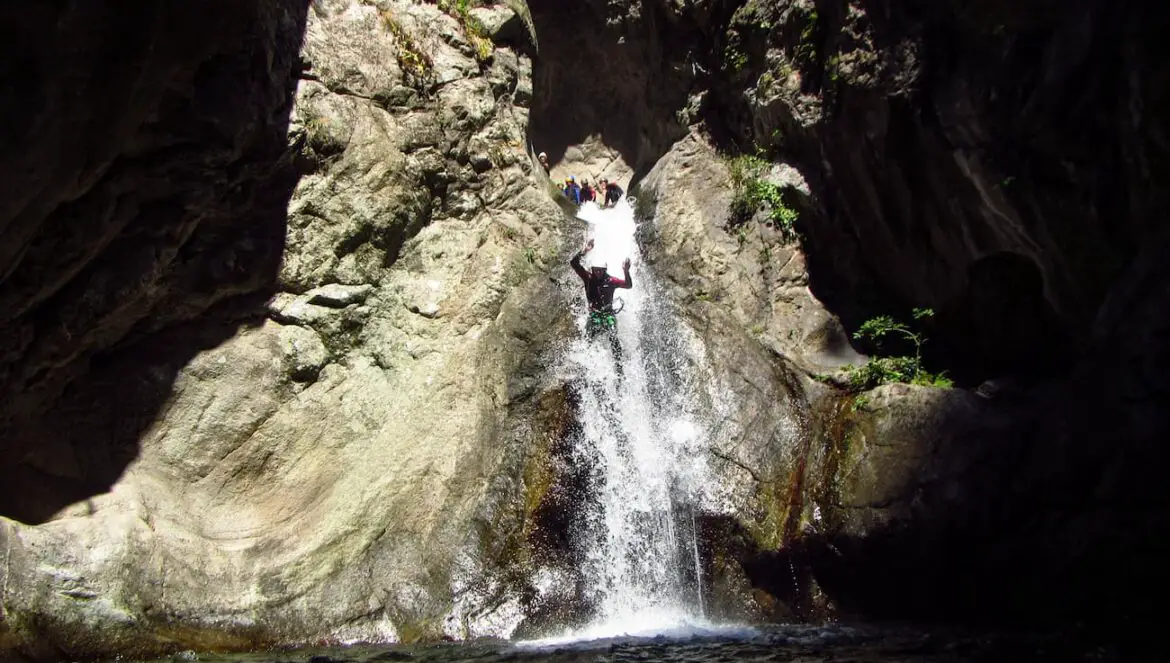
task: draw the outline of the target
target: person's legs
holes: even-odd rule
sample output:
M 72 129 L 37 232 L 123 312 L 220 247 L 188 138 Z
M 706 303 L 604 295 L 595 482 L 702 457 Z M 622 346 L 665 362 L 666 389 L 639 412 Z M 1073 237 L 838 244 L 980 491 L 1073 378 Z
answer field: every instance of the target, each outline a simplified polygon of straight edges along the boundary
M 597 314 L 592 312 L 588 315 L 585 330 L 587 338 L 591 340 L 595 338 L 599 332 L 603 331 L 604 328 Z
M 611 313 L 591 312 L 587 319 L 585 331 L 587 340 L 593 341 L 600 335 L 604 335 L 609 344 L 614 363 L 615 369 L 619 378 L 622 376 L 622 351 L 620 341 L 617 334 L 616 317 Z
M 620 379 L 623 375 L 623 357 L 622 350 L 616 327 L 616 319 L 612 314 L 607 316 L 606 333 L 607 333 L 616 372 Z

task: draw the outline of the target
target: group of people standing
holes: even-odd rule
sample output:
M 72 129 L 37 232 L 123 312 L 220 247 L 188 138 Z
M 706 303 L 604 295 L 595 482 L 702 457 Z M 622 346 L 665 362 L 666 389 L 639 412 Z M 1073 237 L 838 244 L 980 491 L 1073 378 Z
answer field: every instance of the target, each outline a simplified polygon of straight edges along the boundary
M 600 179 L 596 188 L 586 179 L 578 183 L 575 176 L 570 176 L 559 185 L 563 194 L 576 205 L 591 201 L 596 202 L 603 208 L 612 207 L 624 197 L 624 192 L 618 184 L 605 178 Z M 547 154 L 542 151 L 537 157 L 547 173 L 550 169 Z
M 588 180 L 584 180 L 578 185 L 575 176 L 571 176 L 563 182 L 562 191 L 567 198 L 577 205 L 590 201 L 597 202 L 603 208 L 611 207 L 622 199 L 624 192 L 619 185 L 603 177 L 599 182 L 597 188 L 593 187 Z

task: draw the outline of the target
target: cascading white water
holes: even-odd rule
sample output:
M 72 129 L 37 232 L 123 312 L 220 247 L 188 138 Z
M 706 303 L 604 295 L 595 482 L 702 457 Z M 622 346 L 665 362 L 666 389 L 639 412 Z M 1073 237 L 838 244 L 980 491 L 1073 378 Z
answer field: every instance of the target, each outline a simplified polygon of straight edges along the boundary
M 612 275 L 620 276 L 622 260 L 631 258 L 634 289 L 617 291 L 618 329 L 622 356 L 620 373 L 608 342 L 584 338 L 585 316 L 581 316 L 581 338 L 571 345 L 565 359 L 581 377 L 579 390 L 581 434 L 575 451 L 594 471 L 595 500 L 591 501 L 577 540 L 587 586 L 586 593 L 597 614 L 594 624 L 577 638 L 669 632 L 703 623 L 699 560 L 694 513 L 709 485 L 702 420 L 693 375 L 702 348 L 676 317 L 643 264 L 635 238 L 636 225 L 632 208 L 625 201 L 606 211 L 588 202 L 577 215 L 589 224 L 588 236 L 595 240 L 595 247 L 585 258 L 586 266 L 604 264 Z

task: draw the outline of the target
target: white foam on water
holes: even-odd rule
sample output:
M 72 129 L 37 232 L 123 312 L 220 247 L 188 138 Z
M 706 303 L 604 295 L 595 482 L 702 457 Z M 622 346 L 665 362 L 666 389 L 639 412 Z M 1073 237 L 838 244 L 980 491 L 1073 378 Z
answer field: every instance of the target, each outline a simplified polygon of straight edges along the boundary
M 654 614 L 630 624 L 600 624 L 577 631 L 568 631 L 562 635 L 514 643 L 518 649 L 547 649 L 571 646 L 581 649 L 605 647 L 614 642 L 635 640 L 662 639 L 682 641 L 700 638 L 749 639 L 757 637 L 762 633 L 756 629 L 741 625 L 716 624 L 702 620 L 692 621 L 678 621 L 684 616 L 677 614 Z

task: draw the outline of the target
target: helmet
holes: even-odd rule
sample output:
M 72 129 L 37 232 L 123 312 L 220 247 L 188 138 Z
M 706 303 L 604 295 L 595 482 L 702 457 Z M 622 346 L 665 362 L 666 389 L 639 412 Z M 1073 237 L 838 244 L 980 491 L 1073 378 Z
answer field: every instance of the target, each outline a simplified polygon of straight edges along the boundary
M 547 153 L 542 151 L 542 152 L 539 153 L 538 156 L 539 159 L 543 159 L 547 158 Z
M 570 182 L 574 182 L 576 181 L 575 176 L 571 176 L 568 178 Z

